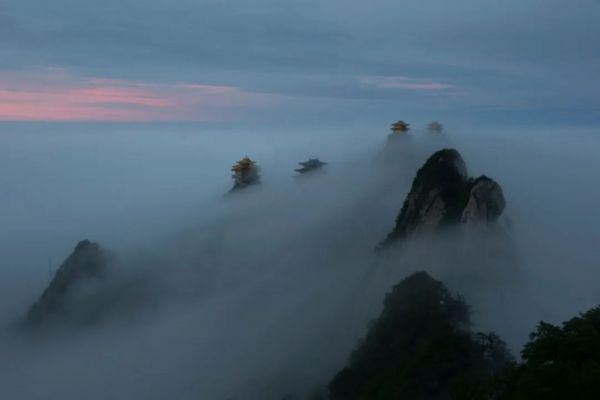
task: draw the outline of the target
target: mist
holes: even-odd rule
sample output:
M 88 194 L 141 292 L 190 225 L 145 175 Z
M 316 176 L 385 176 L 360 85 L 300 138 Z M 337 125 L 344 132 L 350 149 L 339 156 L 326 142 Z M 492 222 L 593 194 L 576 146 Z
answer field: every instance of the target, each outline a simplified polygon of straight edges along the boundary
M 425 270 L 465 296 L 478 329 L 495 331 L 508 342 L 515 356 L 538 321 L 559 322 L 599 303 L 600 214 L 594 211 L 600 199 L 596 176 L 600 167 L 598 134 L 594 129 L 557 127 L 448 126 L 442 137 L 431 137 L 415 126 L 403 148 L 390 160 L 385 157 L 386 125 L 324 126 L 318 129 L 287 128 L 283 134 L 274 128 L 213 127 L 197 124 L 3 124 L 0 153 L 0 289 L 4 295 L 0 308 L 0 390 L 3 398 L 126 399 L 279 399 L 288 394 L 304 398 L 325 385 L 346 361 L 371 320 L 378 317 L 385 292 L 412 271 Z M 451 146 L 461 152 L 471 176 L 490 175 L 501 184 L 508 205 L 500 221 L 510 237 L 510 252 L 493 259 L 461 257 L 459 265 L 447 261 L 458 240 L 452 231 L 416 238 L 383 256 L 374 250 L 391 230 L 417 170 L 434 151 Z M 51 280 L 51 276 L 79 240 L 88 238 L 119 254 L 119 279 L 108 293 L 129 293 L 99 321 L 89 326 L 56 326 L 39 335 L 22 335 L 14 326 Z M 231 165 L 246 154 L 261 166 L 262 183 L 229 196 Z M 294 176 L 295 163 L 316 156 L 330 164 L 312 176 Z

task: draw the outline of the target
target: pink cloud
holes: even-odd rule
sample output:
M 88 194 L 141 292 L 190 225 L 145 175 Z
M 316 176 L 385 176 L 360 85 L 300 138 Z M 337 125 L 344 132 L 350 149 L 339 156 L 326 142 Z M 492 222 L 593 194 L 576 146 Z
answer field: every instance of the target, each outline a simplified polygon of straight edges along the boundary
M 78 88 L 67 91 L 67 94 L 71 100 L 82 103 L 95 104 L 107 103 L 120 104 L 126 104 L 142 106 L 157 107 L 171 107 L 177 104 L 171 99 L 162 97 L 147 89 L 114 87 L 94 87 L 90 88 Z
M 422 91 L 443 91 L 453 89 L 456 87 L 451 84 L 441 82 L 422 80 L 401 76 L 371 76 L 361 78 L 360 82 L 363 86 L 381 89 L 398 89 Z
M 233 86 L 211 85 L 192 83 L 154 83 L 96 78 L 76 77 L 64 69 L 54 68 L 46 68 L 28 72 L 0 71 L 0 120 L 35 121 L 112 121 L 116 122 L 137 121 L 214 121 L 232 119 L 240 108 L 250 108 L 264 106 L 273 100 L 271 95 L 247 92 Z

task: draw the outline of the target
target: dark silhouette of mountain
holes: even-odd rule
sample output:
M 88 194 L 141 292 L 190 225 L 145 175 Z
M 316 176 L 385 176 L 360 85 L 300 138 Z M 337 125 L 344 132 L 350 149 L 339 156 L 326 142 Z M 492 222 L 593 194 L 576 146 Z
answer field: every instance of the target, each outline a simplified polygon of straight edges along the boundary
M 84 240 L 79 243 L 58 269 L 49 285 L 38 299 L 30 308 L 26 319 L 29 324 L 37 325 L 52 317 L 63 316 L 68 313 L 70 306 L 68 298 L 73 295 L 86 284 L 105 279 L 109 273 L 109 269 L 116 262 L 116 256 L 111 252 L 94 243 Z
M 163 291 L 152 270 L 139 270 L 131 269 L 127 272 L 121 268 L 120 261 L 112 251 L 88 240 L 80 241 L 73 251 L 65 260 L 56 272 L 52 280 L 37 301 L 30 307 L 22 326 L 32 332 L 43 327 L 58 326 L 76 328 L 95 325 L 108 319 L 128 321 L 140 314 L 141 310 L 148 310 L 156 306 Z M 145 265 L 154 265 L 155 260 L 143 259 Z
M 445 399 L 483 391 L 494 376 L 513 361 L 503 341 L 493 334 L 473 333 L 470 328 L 469 307 L 460 296 L 453 296 L 444 285 L 424 272 L 418 272 L 408 277 L 395 286 L 385 299 L 382 314 L 372 325 L 364 339 L 353 353 L 347 366 L 339 372 L 329 384 L 330 399 L 337 400 Z
M 417 232 L 423 232 L 432 231 L 443 226 L 463 224 L 494 223 L 502 213 L 505 207 L 505 202 L 502 190 L 499 184 L 492 179 L 484 176 L 475 179 L 468 177 L 466 165 L 459 152 L 453 149 L 446 149 L 435 152 L 418 171 L 396 221 L 395 227 L 382 244 L 383 247 Z

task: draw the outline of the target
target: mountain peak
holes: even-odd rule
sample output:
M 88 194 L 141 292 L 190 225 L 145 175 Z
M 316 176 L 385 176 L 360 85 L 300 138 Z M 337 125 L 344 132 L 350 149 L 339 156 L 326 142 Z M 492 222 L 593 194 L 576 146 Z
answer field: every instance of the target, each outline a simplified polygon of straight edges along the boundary
M 100 279 L 106 275 L 115 258 L 113 253 L 103 248 L 99 245 L 86 239 L 79 242 L 75 247 L 73 251 L 65 260 L 58 269 L 50 283 L 39 298 L 30 308 L 27 317 L 27 322 L 34 324 L 38 324 L 50 317 L 64 314 L 67 307 L 67 297 L 73 293 L 76 288 L 85 282 L 94 279 Z
M 504 210 L 505 200 L 500 185 L 492 179 L 484 175 L 477 178 L 469 178 L 466 165 L 458 150 L 448 148 L 438 151 L 431 155 L 417 173 L 399 214 L 394 228 L 381 245 L 384 246 L 417 232 L 431 231 L 443 226 L 463 223 L 488 222 L 495 222 Z

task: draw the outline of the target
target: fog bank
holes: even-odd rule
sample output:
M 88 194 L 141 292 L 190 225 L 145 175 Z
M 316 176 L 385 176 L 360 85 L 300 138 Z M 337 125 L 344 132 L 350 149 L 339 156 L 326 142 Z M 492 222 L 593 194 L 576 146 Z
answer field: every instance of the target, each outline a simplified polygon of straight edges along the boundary
M 240 129 L 218 130 L 193 126 L 79 125 L 4 125 L 0 134 L 0 180 L 3 188 L 0 199 L 0 289 L 5 295 L 0 314 L 5 331 L 0 338 L 0 388 L 6 398 L 279 399 L 289 393 L 303 397 L 327 383 L 345 361 L 373 318 L 379 314 L 384 293 L 410 272 L 423 269 L 463 294 L 473 307 L 473 318 L 480 329 L 497 331 L 516 352 L 540 318 L 556 323 L 597 304 L 600 252 L 594 244 L 600 233 L 600 216 L 593 207 L 600 201 L 600 188 L 593 184 L 600 162 L 596 154 L 600 141 L 592 130 L 449 127 L 443 137 L 432 137 L 416 128 L 391 158 L 385 156 L 386 127 L 323 128 L 313 132 L 246 132 Z M 455 147 L 462 155 L 472 176 L 487 174 L 501 184 L 508 206 L 500 222 L 511 242 L 511 257 L 489 260 L 473 257 L 453 266 L 447 255 L 457 246 L 454 234 L 420 238 L 382 257 L 373 250 L 391 229 L 417 170 L 432 152 L 445 147 Z M 37 298 L 55 270 L 78 242 L 86 237 L 120 253 L 123 275 L 135 282 L 140 276 L 152 282 L 147 291 L 152 301 L 131 313 L 115 313 L 91 327 L 54 329 L 41 337 L 24 337 L 10 328 Z M 231 196 L 224 196 L 231 186 L 230 165 L 246 154 L 261 165 L 262 183 Z M 330 163 L 314 176 L 294 177 L 296 163 L 315 156 Z

